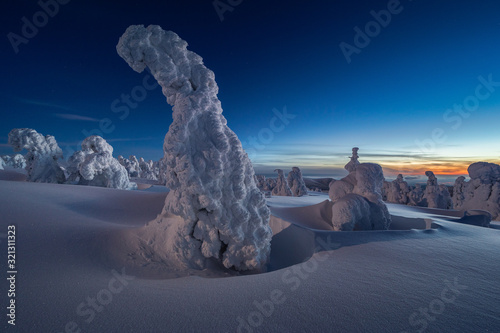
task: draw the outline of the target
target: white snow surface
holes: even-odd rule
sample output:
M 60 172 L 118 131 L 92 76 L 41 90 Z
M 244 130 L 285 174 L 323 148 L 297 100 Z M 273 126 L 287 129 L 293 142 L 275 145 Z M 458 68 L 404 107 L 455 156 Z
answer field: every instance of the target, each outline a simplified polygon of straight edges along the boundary
M 307 188 L 303 179 L 301 170 L 297 167 L 293 167 L 291 171 L 289 173 L 287 179 L 288 185 L 291 191 L 293 196 L 302 196 L 307 195 Z
M 454 208 L 459 210 L 476 209 L 485 210 L 492 214 L 493 220 L 500 220 L 500 165 L 484 162 L 477 162 L 469 166 L 468 171 L 471 179 L 467 182 L 463 176 L 458 178 L 455 183 L 454 188 L 453 204 Z
M 70 182 L 76 182 L 80 185 L 84 185 L 123 189 L 136 189 L 136 184 L 130 183 L 128 173 L 124 166 L 120 164 L 118 160 L 113 157 L 113 147 L 106 142 L 101 136 L 89 136 L 81 144 L 82 150 L 76 152 L 69 158 L 67 170 L 70 174 L 68 178 Z
M 118 53 L 136 72 L 142 72 L 147 66 L 160 85 L 168 103 L 173 106 L 173 121 L 164 139 L 164 147 L 166 166 L 166 185 L 170 190 L 163 212 L 156 220 L 148 225 L 150 232 L 146 235 L 151 238 L 158 253 L 162 253 L 161 258 L 170 264 L 185 268 L 190 267 L 202 269 L 213 262 L 222 263 L 225 267 L 240 270 L 260 269 L 268 260 L 272 233 L 269 224 L 269 212 L 262 194 L 255 184 L 253 167 L 236 134 L 230 130 L 222 113 L 221 104 L 217 97 L 218 89 L 213 72 L 204 65 L 201 57 L 187 49 L 187 43 L 172 31 L 165 31 L 154 25 L 146 27 L 137 25 L 129 27 L 120 39 L 117 48 Z M 161 241 L 168 241 L 162 248 Z
M 273 210 L 274 230 L 268 273 L 247 275 L 216 269 L 192 271 L 193 277 L 163 266 L 146 248 L 141 249 L 137 231 L 162 211 L 166 194 L 93 187 L 25 182 L 12 171 L 0 171 L 0 245 L 6 246 L 7 225 L 16 225 L 16 256 L 18 264 L 16 303 L 16 332 L 64 332 L 66 327 L 75 326 L 83 332 L 245 332 L 248 327 L 254 332 L 413 332 L 500 332 L 498 285 L 500 224 L 491 224 L 497 228 L 483 228 L 464 224 L 460 212 L 387 204 L 393 221 L 390 231 L 369 231 L 337 232 L 329 230 L 327 210 L 323 204 L 328 197 L 320 194 L 301 197 L 273 197 L 267 201 Z M 4 319 L 0 327 L 6 332 L 14 330 Z M 7 262 L 7 251 L 0 251 L 0 261 Z M 98 311 L 90 305 L 89 300 L 95 300 Z
M 63 154 L 54 137 L 50 135 L 44 136 L 33 129 L 23 128 L 18 128 L 11 130 L 8 136 L 8 141 L 16 153 L 24 149 L 28 151 L 25 157 L 26 163 L 26 169 L 28 173 L 27 180 L 32 182 L 53 183 L 65 183 L 65 177 L 64 172 L 56 161 L 63 158 Z

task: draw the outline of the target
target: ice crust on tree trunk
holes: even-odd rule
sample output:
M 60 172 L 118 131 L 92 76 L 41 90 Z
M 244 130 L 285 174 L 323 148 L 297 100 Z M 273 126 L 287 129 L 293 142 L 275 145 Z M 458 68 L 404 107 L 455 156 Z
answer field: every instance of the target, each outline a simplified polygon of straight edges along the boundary
M 32 182 L 53 183 L 65 183 L 65 177 L 64 172 L 56 161 L 63 158 L 63 154 L 54 137 L 50 135 L 44 136 L 33 129 L 23 128 L 18 128 L 13 130 L 9 133 L 8 140 L 9 144 L 13 147 L 14 151 L 18 152 L 25 148 L 28 151 L 25 157 L 27 174 L 27 180 Z
M 168 103 L 173 106 L 173 121 L 165 137 L 164 146 L 166 165 L 166 186 L 170 189 L 162 214 L 147 227 L 161 229 L 168 234 L 168 243 L 162 247 L 165 260 L 180 267 L 203 268 L 211 261 L 221 262 L 225 267 L 241 270 L 261 269 L 268 260 L 272 234 L 269 224 L 270 213 L 262 194 L 255 184 L 253 167 L 236 134 L 230 130 L 222 113 L 221 104 L 217 97 L 218 89 L 213 72 L 204 65 L 200 56 L 187 50 L 187 43 L 176 34 L 153 25 L 146 27 L 137 25 L 129 27 L 120 39 L 117 48 L 118 53 L 136 72 L 142 72 L 147 66 L 160 85 Z

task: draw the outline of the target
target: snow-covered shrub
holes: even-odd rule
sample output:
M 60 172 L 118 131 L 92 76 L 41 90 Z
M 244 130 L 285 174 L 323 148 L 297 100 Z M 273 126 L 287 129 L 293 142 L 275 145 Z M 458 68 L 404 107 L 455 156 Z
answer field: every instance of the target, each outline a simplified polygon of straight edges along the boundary
M 410 190 L 408 183 L 404 181 L 403 176 L 399 173 L 396 180 L 392 181 L 388 190 L 386 193 L 386 201 L 393 203 L 404 204 L 406 205 L 408 202 L 408 197 Z
M 454 187 L 453 201 L 454 209 L 461 210 L 470 210 L 474 209 L 485 210 L 491 213 L 493 220 L 500 220 L 500 165 L 484 162 L 478 162 L 470 165 L 468 169 L 469 175 L 471 179 L 467 182 L 463 176 L 459 177 L 456 181 Z
M 262 268 L 269 258 L 272 233 L 269 223 L 270 213 L 263 196 L 255 184 L 253 167 L 237 136 L 227 125 L 227 121 L 222 114 L 221 104 L 217 97 L 218 89 L 213 72 L 205 67 L 200 56 L 187 50 L 187 43 L 173 32 L 163 30 L 158 26 L 130 26 L 120 39 L 117 48 L 119 54 L 136 72 L 142 72 L 147 66 L 160 85 L 168 103 L 173 106 L 173 121 L 163 143 L 166 161 L 166 186 L 170 189 L 163 212 L 150 226 L 162 224 L 166 233 L 173 235 L 171 241 L 163 247 L 165 261 L 183 267 L 205 268 L 208 260 L 220 261 L 225 267 L 246 270 Z
M 282 169 L 276 169 L 273 171 L 278 172 L 278 176 L 276 181 L 276 185 L 273 189 L 272 191 L 272 195 L 281 196 L 292 196 L 292 193 L 287 181 L 284 176 L 284 173 Z
M 292 171 L 289 172 L 287 179 L 288 185 L 291 191 L 293 196 L 302 196 L 307 195 L 307 188 L 303 179 L 301 171 L 298 167 L 294 167 L 293 166 Z
M 450 209 L 452 206 L 452 202 L 450 194 L 447 187 L 444 185 L 439 185 L 437 179 L 432 171 L 426 171 L 425 175 L 428 177 L 427 185 L 424 192 L 422 199 L 418 205 L 431 208 Z
M 414 188 L 409 192 L 408 199 L 408 205 L 413 206 L 418 206 L 422 200 L 422 199 L 424 195 L 424 191 L 421 186 L 420 184 L 416 184 Z
M 27 180 L 32 182 L 53 183 L 65 183 L 65 177 L 64 172 L 58 164 L 57 160 L 63 158 L 63 154 L 54 137 L 50 135 L 44 136 L 33 129 L 24 128 L 12 129 L 9 134 L 8 143 L 13 146 L 14 151 L 18 152 L 25 148 L 28 151 L 25 157 L 27 176 Z
M 354 147 L 352 159 L 344 168 L 349 171 L 349 175 L 330 184 L 329 196 L 333 203 L 332 210 L 333 215 L 332 218 L 333 229 L 337 231 L 364 230 L 384 230 L 389 228 L 391 221 L 390 215 L 386 206 L 382 199 L 382 190 L 384 178 L 382 169 L 380 165 L 371 163 L 359 163 L 357 153 L 358 149 Z
M 82 150 L 76 152 L 69 158 L 67 171 L 70 175 L 67 180 L 72 183 L 77 183 L 80 185 L 84 185 L 123 189 L 132 189 L 136 188 L 135 184 L 129 182 L 128 174 L 124 166 L 119 163 L 119 161 L 112 156 L 113 148 L 101 136 L 91 136 L 82 141 Z

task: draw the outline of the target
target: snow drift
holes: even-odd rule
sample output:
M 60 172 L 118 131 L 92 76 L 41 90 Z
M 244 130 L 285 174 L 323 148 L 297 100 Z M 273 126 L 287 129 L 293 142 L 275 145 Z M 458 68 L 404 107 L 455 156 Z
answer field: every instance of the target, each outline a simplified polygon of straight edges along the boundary
M 500 220 L 500 165 L 484 162 L 478 162 L 470 165 L 468 169 L 470 181 L 466 182 L 463 176 L 459 177 L 455 182 L 454 188 L 453 203 L 455 209 L 460 210 L 465 210 L 476 209 L 485 210 L 489 212 L 494 220 Z
M 106 142 L 101 136 L 90 136 L 81 143 L 82 150 L 76 152 L 69 158 L 67 170 L 69 174 L 68 181 L 71 183 L 76 183 L 80 185 L 84 185 L 123 189 L 135 189 L 135 184 L 129 182 L 129 177 L 126 169 L 112 155 L 113 151 L 113 147 Z
M 25 157 L 27 176 L 27 180 L 32 182 L 53 183 L 64 183 L 66 179 L 63 171 L 56 161 L 63 158 L 63 154 L 54 137 L 50 135 L 44 136 L 33 129 L 23 128 L 12 129 L 8 136 L 8 143 L 13 146 L 14 151 L 18 152 L 24 149 L 28 151 Z
M 147 67 L 161 86 L 168 103 L 173 106 L 173 121 L 164 139 L 164 148 L 166 163 L 166 185 L 170 190 L 162 214 L 146 227 L 170 235 L 162 249 L 166 263 L 183 267 L 205 268 L 209 261 L 221 262 L 225 267 L 240 270 L 260 269 L 268 261 L 272 233 L 269 224 L 270 213 L 262 194 L 255 184 L 253 167 L 236 134 L 230 130 L 222 113 L 221 104 L 217 97 L 218 89 L 213 72 L 205 67 L 200 56 L 187 50 L 187 43 L 176 34 L 153 25 L 146 27 L 137 25 L 129 27 L 119 40 L 116 51 L 135 71 L 141 72 Z M 150 235 L 153 242 L 158 233 L 153 231 Z

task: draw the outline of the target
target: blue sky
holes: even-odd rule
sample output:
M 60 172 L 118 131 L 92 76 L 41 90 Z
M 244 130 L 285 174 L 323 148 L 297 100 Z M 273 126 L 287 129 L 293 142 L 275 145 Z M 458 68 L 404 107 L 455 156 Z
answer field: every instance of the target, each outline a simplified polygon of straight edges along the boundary
M 14 127 L 31 127 L 43 134 L 54 135 L 68 158 L 87 134 L 100 134 L 114 146 L 116 155 L 135 155 L 154 160 L 161 158 L 163 138 L 171 121 L 171 109 L 158 87 L 153 87 L 147 73 L 137 74 L 117 55 L 115 48 L 118 39 L 128 26 L 134 24 L 156 24 L 178 33 L 215 73 L 220 90 L 219 96 L 229 125 L 239 136 L 259 173 L 270 173 L 276 167 L 287 169 L 297 165 L 307 174 L 339 176 L 353 146 L 359 146 L 360 161 L 381 163 L 388 179 L 400 172 L 409 175 L 422 175 L 426 169 L 435 170 L 436 174 L 463 174 L 468 164 L 478 160 L 500 162 L 500 85 L 500 63 L 498 58 L 500 41 L 500 4 L 496 1 L 395 1 L 244 1 L 219 16 L 212 1 L 62 1 L 57 13 L 41 24 L 36 34 L 15 47 L 9 38 L 15 34 L 22 37 L 23 17 L 32 23 L 42 9 L 37 2 L 7 0 L 2 3 L 1 90 L 0 155 L 13 153 L 7 142 L 7 133 Z M 366 25 L 375 29 L 373 14 L 389 8 L 393 11 L 389 23 L 370 32 L 369 41 L 347 60 L 339 45 L 344 42 L 355 47 L 356 26 L 366 34 Z M 285 111 L 290 115 L 285 124 L 273 119 Z M 455 104 L 469 103 L 469 110 L 453 111 Z

